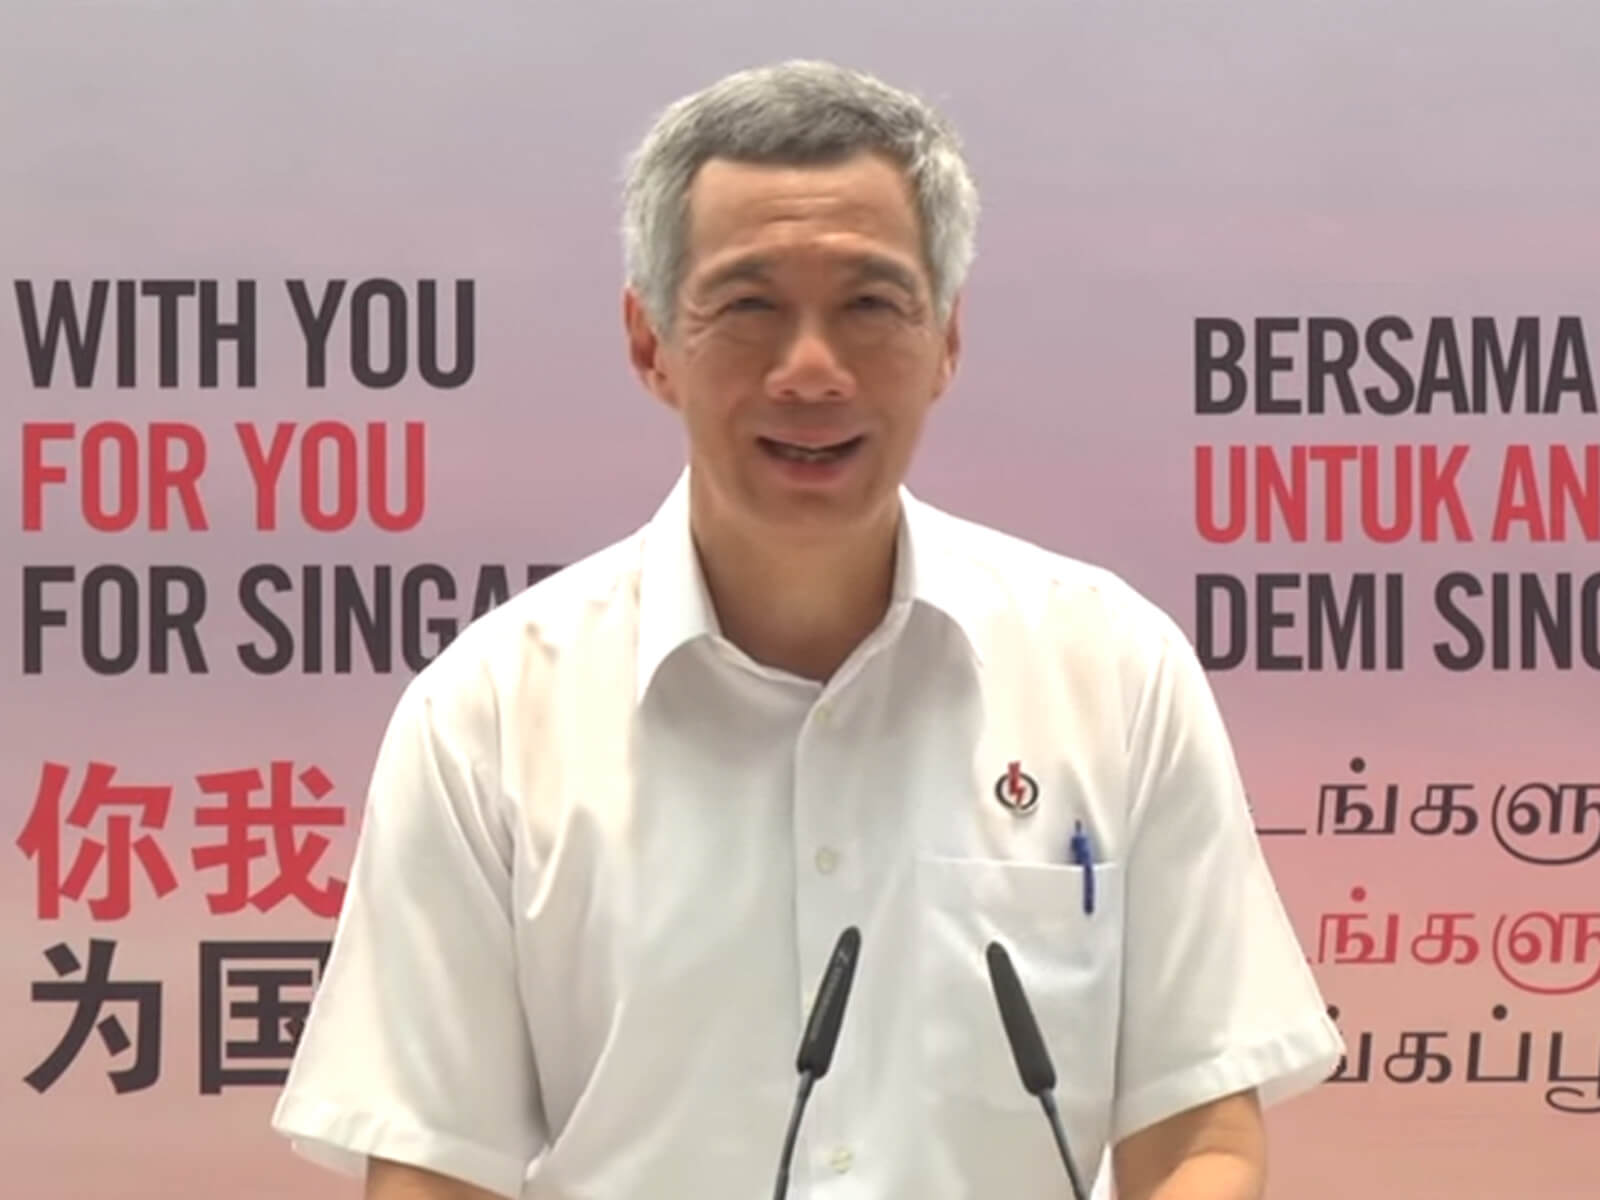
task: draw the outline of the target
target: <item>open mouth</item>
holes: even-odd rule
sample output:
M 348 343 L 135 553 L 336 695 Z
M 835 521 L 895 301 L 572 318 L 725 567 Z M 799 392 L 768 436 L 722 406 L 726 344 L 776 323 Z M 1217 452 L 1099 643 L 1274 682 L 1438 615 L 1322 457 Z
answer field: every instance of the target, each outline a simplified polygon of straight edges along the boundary
M 765 452 L 772 456 L 786 461 L 811 464 L 835 462 L 848 457 L 858 449 L 865 439 L 864 435 L 823 447 L 809 447 L 799 446 L 762 437 L 757 439 Z

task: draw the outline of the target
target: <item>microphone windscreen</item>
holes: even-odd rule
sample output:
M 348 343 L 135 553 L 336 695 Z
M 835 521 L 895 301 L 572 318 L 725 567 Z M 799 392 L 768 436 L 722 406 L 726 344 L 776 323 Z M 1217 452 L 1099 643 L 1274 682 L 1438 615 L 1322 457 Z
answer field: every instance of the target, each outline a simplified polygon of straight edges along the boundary
M 797 1057 L 797 1069 L 819 1079 L 827 1073 L 839 1035 L 860 948 L 860 933 L 856 926 L 849 926 L 841 934 L 834 949 L 812 1009 Z
M 1006 1035 L 1025 1089 L 1035 1096 L 1055 1087 L 1056 1076 L 1036 1021 L 1021 984 L 1007 952 L 998 942 L 990 942 L 986 954 L 992 987 Z

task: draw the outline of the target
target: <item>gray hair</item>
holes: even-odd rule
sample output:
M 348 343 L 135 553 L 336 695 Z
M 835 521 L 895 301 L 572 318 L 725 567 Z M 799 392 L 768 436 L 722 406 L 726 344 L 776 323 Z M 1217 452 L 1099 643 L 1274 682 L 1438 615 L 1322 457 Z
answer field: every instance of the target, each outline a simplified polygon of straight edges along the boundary
M 687 259 L 689 192 L 697 171 L 709 159 L 802 166 L 837 163 L 863 151 L 881 153 L 904 168 L 920 219 L 923 252 L 940 320 L 946 320 L 973 261 L 979 204 L 977 190 L 953 127 L 924 101 L 864 73 L 823 62 L 796 60 L 737 72 L 667 106 L 628 161 L 623 192 L 624 273 L 659 332 L 670 334 Z

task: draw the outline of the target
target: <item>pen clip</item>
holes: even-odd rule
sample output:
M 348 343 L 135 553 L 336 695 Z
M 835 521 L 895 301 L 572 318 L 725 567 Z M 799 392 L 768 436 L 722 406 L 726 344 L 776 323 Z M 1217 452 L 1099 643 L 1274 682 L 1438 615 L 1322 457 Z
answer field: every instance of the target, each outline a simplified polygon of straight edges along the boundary
M 1081 821 L 1076 821 L 1071 841 L 1071 851 L 1074 862 L 1082 870 L 1083 888 L 1083 910 L 1085 914 L 1093 914 L 1095 906 L 1093 854 L 1088 836 L 1084 829 Z

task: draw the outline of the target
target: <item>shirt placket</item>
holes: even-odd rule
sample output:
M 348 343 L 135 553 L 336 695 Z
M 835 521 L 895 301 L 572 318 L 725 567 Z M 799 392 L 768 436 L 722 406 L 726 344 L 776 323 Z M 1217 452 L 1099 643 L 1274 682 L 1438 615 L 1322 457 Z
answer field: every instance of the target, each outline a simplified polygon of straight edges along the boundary
M 849 683 L 837 678 L 824 691 L 803 725 L 796 750 L 794 810 L 795 852 L 795 913 L 801 1012 L 808 1015 L 839 936 L 847 926 L 862 924 L 864 918 L 861 832 L 841 774 L 865 747 L 850 748 L 848 736 Z M 809 1099 L 796 1158 L 806 1166 L 793 1177 L 807 1181 L 805 1194 L 819 1200 L 841 1200 L 856 1196 L 862 1119 L 859 1073 L 851 1068 L 863 1014 L 848 1009 L 827 1077 L 817 1083 Z

